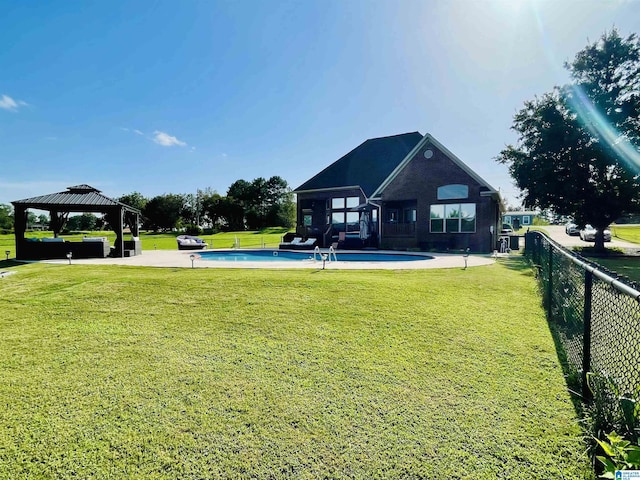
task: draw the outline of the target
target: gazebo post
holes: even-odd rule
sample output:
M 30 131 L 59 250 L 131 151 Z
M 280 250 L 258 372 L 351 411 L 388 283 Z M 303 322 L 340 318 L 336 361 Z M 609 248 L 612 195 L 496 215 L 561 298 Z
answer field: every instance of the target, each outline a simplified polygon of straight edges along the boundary
M 16 259 L 22 259 L 22 253 L 23 247 L 25 240 L 25 234 L 27 222 L 27 210 L 24 206 L 18 205 L 14 205 L 15 216 L 14 223 L 15 242 L 16 248 Z
M 117 219 L 116 225 L 112 225 L 116 234 L 115 247 L 116 255 L 123 259 L 124 255 L 124 240 L 123 235 L 124 213 L 124 209 L 121 207 L 116 207 L 114 211 L 114 218 Z

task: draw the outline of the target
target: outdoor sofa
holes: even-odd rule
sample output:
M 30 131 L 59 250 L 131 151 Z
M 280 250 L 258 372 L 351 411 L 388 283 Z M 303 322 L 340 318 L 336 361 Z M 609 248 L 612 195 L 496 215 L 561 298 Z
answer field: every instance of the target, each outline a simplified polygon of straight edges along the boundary
M 208 247 L 207 243 L 199 237 L 187 235 L 181 235 L 176 238 L 179 250 L 193 250 L 204 249 Z

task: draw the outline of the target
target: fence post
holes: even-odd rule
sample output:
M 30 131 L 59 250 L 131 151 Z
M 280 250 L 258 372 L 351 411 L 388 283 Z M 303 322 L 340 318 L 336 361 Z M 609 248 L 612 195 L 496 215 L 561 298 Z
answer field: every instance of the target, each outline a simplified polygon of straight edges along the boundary
M 584 287 L 584 306 L 583 321 L 584 325 L 583 338 L 583 350 L 582 373 L 582 396 L 585 401 L 590 401 L 592 398 L 592 393 L 588 385 L 588 378 L 587 376 L 590 370 L 591 342 L 592 298 L 593 272 L 585 269 L 585 275 L 584 279 L 585 283 Z
M 547 302 L 547 307 L 549 318 L 551 318 L 552 306 L 553 282 L 553 245 L 549 242 L 549 247 L 548 270 L 549 268 L 548 274 L 547 297 L 548 301 Z

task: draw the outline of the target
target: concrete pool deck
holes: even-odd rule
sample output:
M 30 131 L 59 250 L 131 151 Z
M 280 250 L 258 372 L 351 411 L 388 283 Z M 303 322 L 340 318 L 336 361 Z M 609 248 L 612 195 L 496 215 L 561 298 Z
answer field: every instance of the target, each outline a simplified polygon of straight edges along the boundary
M 302 260 L 298 262 L 286 261 L 229 261 L 203 260 L 198 257 L 200 251 L 154 250 L 145 250 L 140 256 L 121 258 L 70 259 L 72 264 L 84 264 L 115 265 L 182 268 L 191 268 L 192 264 L 190 255 L 196 255 L 193 264 L 194 268 L 235 268 L 268 269 L 322 269 L 322 261 Z M 425 253 L 434 258 L 427 260 L 389 262 L 376 262 L 372 261 L 354 262 L 340 261 L 340 251 L 337 251 L 338 261 L 325 262 L 325 269 L 366 270 L 374 269 L 397 270 L 408 270 L 442 268 L 465 268 L 465 262 L 462 254 L 437 254 Z M 495 257 L 488 255 L 469 255 L 467 259 L 468 267 L 488 265 L 495 262 Z M 68 260 L 45 260 L 41 262 L 56 264 L 68 264 Z M 498 256 L 507 256 L 505 253 Z M 343 253 L 351 253 L 350 250 Z

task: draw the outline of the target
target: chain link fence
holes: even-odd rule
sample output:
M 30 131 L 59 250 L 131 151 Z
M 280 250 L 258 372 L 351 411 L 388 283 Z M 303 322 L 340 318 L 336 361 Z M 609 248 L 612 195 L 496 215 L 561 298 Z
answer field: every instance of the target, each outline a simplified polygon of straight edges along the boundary
M 575 388 L 585 400 L 590 400 L 594 394 L 602 396 L 602 392 L 594 392 L 594 386 L 607 389 L 604 396 L 617 403 L 622 399 L 631 401 L 634 407 L 631 413 L 638 423 L 640 411 L 640 292 L 638 286 L 565 249 L 539 232 L 529 232 L 525 237 L 525 254 L 532 263 L 536 267 L 550 326 L 554 334 L 570 388 Z M 610 405 L 611 410 L 618 405 Z

